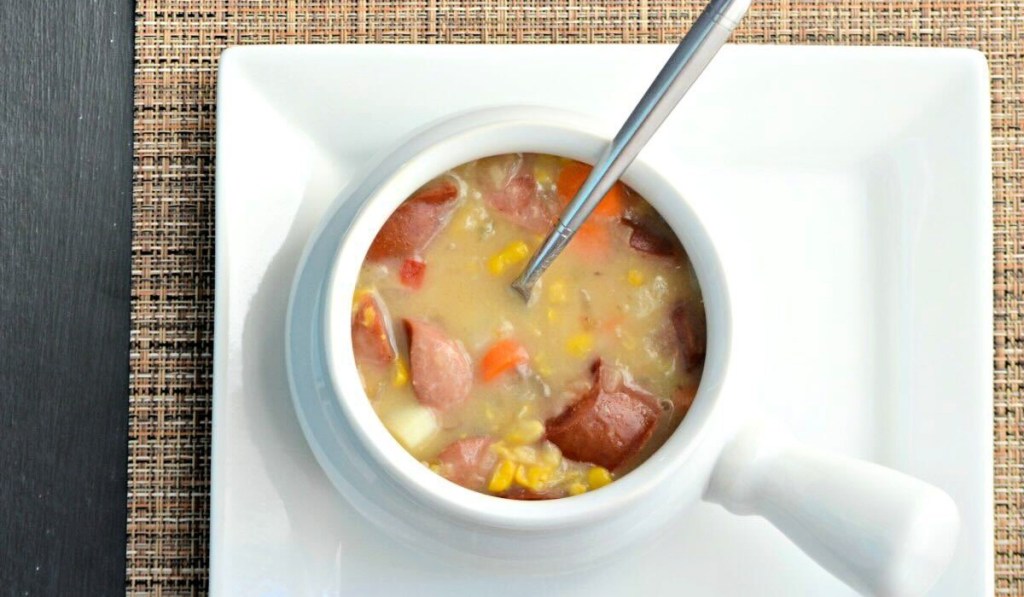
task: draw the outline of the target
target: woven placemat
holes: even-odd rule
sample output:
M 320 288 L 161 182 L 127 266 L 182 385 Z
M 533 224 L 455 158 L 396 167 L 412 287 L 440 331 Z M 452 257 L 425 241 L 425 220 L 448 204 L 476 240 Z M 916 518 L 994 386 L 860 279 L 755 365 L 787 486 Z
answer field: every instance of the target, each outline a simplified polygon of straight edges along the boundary
M 475 43 L 676 42 L 699 11 L 705 0 L 616 0 L 593 4 L 572 0 L 485 0 L 467 3 L 448 0 L 351 1 L 327 0 L 138 0 L 136 9 L 135 122 L 131 378 L 127 542 L 127 590 L 133 593 L 203 593 L 207 586 L 214 270 L 214 174 L 216 70 L 221 49 L 236 44 L 334 43 Z M 995 245 L 995 535 L 997 595 L 1024 594 L 1024 356 L 1022 352 L 1024 300 L 1024 132 L 1024 1 L 757 1 L 733 40 L 745 43 L 942 46 L 978 48 L 988 54 L 992 83 Z

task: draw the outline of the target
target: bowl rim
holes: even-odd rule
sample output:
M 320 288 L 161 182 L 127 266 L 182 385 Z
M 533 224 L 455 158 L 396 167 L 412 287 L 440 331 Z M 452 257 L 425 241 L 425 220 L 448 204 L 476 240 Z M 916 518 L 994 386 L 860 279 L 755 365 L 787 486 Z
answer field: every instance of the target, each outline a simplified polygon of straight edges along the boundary
M 441 514 L 469 524 L 520 530 L 550 530 L 597 521 L 636 504 L 668 478 L 685 478 L 685 464 L 710 432 L 712 415 L 719 410 L 719 392 L 730 357 L 731 317 L 725 278 L 710 235 L 679 191 L 643 155 L 628 168 L 622 179 L 661 212 L 691 257 L 704 298 L 709 334 L 705 368 L 693 406 L 665 443 L 638 467 L 602 490 L 557 500 L 519 501 L 482 494 L 462 487 L 433 473 L 394 439 L 375 412 L 359 380 L 351 344 L 351 303 L 359 270 L 375 234 L 398 205 L 422 185 L 448 169 L 479 158 L 508 153 L 548 153 L 592 163 L 608 142 L 598 123 L 576 113 L 534 106 L 511 106 L 461 113 L 421 130 L 379 164 L 378 171 L 392 171 L 362 199 L 362 203 L 339 242 L 327 278 L 322 336 L 329 376 L 342 411 L 356 435 L 377 466 L 407 490 L 410 496 Z M 694 477 L 694 482 L 706 483 L 706 479 Z

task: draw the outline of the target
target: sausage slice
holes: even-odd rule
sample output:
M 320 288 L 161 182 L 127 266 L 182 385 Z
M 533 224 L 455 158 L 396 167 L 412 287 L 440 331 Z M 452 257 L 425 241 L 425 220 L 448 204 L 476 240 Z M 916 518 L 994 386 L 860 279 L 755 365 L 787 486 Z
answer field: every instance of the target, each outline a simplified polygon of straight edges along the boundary
M 389 316 L 380 298 L 375 293 L 369 292 L 359 297 L 353 315 L 351 331 L 354 355 L 357 362 L 384 365 L 392 362 L 396 357 L 396 349 Z
M 626 373 L 604 364 L 600 359 L 593 366 L 593 385 L 575 402 L 559 415 L 546 422 L 546 438 L 559 447 L 565 457 L 575 460 L 592 463 L 613 470 L 640 451 L 652 435 L 661 412 L 658 402 L 653 395 L 633 383 Z
M 473 375 L 470 358 L 463 346 L 458 342 L 450 337 L 438 326 L 421 320 L 405 319 L 404 323 L 409 341 L 410 370 L 413 390 L 417 398 L 423 405 L 434 408 L 442 412 L 461 404 L 469 397 Z
M 440 465 L 440 474 L 449 480 L 462 486 L 475 491 L 484 491 L 487 486 L 491 472 L 497 462 L 497 456 L 489 449 L 492 443 L 491 439 L 487 437 L 471 437 L 451 442 L 438 456 L 438 461 Z
M 688 371 L 693 371 L 702 367 L 704 363 L 706 354 L 707 334 L 706 320 L 703 306 L 699 301 L 692 300 L 681 302 L 674 307 L 671 316 L 672 322 L 680 348 L 680 352 L 683 364 Z
M 418 257 L 445 224 L 454 209 L 459 190 L 454 182 L 448 179 L 440 179 L 424 186 L 398 207 L 384 224 L 371 245 L 367 253 L 367 260 L 378 262 L 389 259 L 410 259 Z
M 544 200 L 537 195 L 537 184 L 533 176 L 529 174 L 516 174 L 502 187 L 487 193 L 485 199 L 489 206 L 501 214 L 510 221 L 529 231 L 539 233 L 545 233 L 549 231 L 557 216 L 553 202 Z

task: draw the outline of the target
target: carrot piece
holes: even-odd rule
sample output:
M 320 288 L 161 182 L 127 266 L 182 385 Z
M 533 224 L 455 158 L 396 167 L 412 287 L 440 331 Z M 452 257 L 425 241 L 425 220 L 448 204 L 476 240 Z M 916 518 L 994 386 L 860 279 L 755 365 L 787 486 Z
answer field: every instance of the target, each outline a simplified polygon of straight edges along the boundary
M 611 241 L 611 235 L 608 227 L 610 219 L 616 221 L 625 215 L 625 190 L 622 183 L 617 182 L 603 198 L 593 213 L 598 217 L 591 217 L 580 227 L 569 246 L 574 249 L 595 256 L 600 256 L 606 252 Z M 557 180 L 557 190 L 563 206 L 573 199 L 592 170 L 591 166 L 580 162 L 572 161 L 562 167 Z
M 518 341 L 511 339 L 504 339 L 494 344 L 485 354 L 481 362 L 481 371 L 484 381 L 488 382 L 493 380 L 505 372 L 529 360 L 529 356 L 525 348 Z
M 419 289 L 422 285 L 425 274 L 426 264 L 420 260 L 408 259 L 404 261 L 399 273 L 400 281 L 404 286 L 414 289 Z
M 580 162 L 572 161 L 565 165 L 560 171 L 557 183 L 558 194 L 563 204 L 567 203 L 572 200 L 592 171 L 592 167 Z M 621 217 L 625 212 L 625 206 L 624 189 L 622 183 L 616 182 L 594 210 L 594 214 L 606 217 Z
M 606 222 L 591 220 L 587 220 L 578 230 L 569 244 L 569 248 L 593 256 L 603 256 L 606 252 L 611 242 L 611 235 Z

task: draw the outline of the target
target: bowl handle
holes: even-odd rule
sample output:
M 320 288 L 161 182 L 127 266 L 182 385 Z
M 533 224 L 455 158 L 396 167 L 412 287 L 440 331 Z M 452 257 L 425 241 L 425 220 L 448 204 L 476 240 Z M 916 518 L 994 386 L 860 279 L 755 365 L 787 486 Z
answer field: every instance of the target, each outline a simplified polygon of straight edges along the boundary
M 859 592 L 874 595 L 920 595 L 929 590 L 950 562 L 959 531 L 959 516 L 953 500 L 942 490 L 912 477 L 875 464 L 808 448 L 794 441 L 781 429 L 759 422 L 744 429 L 722 450 L 704 497 L 739 515 L 762 515 L 820 565 Z

